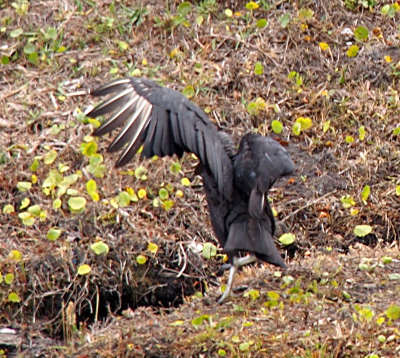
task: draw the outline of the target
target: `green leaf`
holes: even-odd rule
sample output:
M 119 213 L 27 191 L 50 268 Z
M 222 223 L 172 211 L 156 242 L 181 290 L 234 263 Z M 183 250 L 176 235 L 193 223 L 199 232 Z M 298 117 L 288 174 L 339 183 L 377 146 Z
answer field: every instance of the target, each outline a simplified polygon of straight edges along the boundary
M 191 98 L 195 95 L 195 91 L 193 86 L 189 85 L 187 86 L 183 89 L 182 94 L 186 97 L 190 99 Z
M 306 20 L 311 20 L 313 18 L 313 14 L 314 14 L 313 10 L 305 8 L 301 8 L 299 12 L 299 19 L 303 21 Z
M 38 169 L 40 164 L 38 159 L 34 159 L 34 160 L 31 165 L 30 168 L 30 169 L 32 172 L 36 172 Z
M 11 285 L 13 282 L 15 277 L 13 273 L 7 273 L 4 277 L 4 282 L 9 285 Z
M 31 43 L 27 43 L 24 47 L 23 49 L 24 53 L 28 55 L 33 53 L 37 50 L 36 49 L 35 45 Z
M 87 191 L 89 194 L 93 193 L 97 191 L 97 183 L 92 179 L 90 180 L 86 183 L 86 187 Z
M 282 123 L 278 120 L 273 120 L 271 124 L 272 129 L 274 133 L 279 134 L 283 131 L 283 127 Z
M 164 201 L 164 200 L 168 199 L 169 195 L 168 191 L 165 188 L 161 188 L 159 191 L 159 195 L 160 199 Z
M 173 206 L 173 201 L 171 200 L 167 200 L 163 202 L 162 206 L 165 211 L 166 211 L 170 210 Z
M 381 259 L 384 264 L 388 264 L 392 263 L 393 259 L 392 257 L 387 256 L 383 256 Z
M 240 351 L 244 352 L 248 352 L 250 349 L 250 343 L 248 342 L 243 342 L 245 343 L 241 343 L 239 346 Z
M 290 15 L 289 13 L 285 13 L 284 15 L 278 18 L 278 20 L 280 24 L 280 25 L 283 29 L 287 27 L 289 25 L 290 21 Z
M 82 197 L 72 197 L 68 200 L 68 204 L 71 209 L 76 211 L 80 210 L 84 208 L 86 204 L 86 199 Z
M 254 69 L 254 73 L 257 75 L 262 75 L 264 71 L 264 68 L 261 62 L 257 62 L 255 65 Z
M 61 207 L 62 203 L 61 199 L 58 198 L 54 200 L 52 205 L 53 209 L 57 210 L 58 209 Z
M 190 2 L 186 1 L 180 4 L 177 9 L 178 13 L 182 16 L 185 16 L 189 14 L 192 10 L 192 6 Z
M 189 179 L 185 177 L 186 178 L 182 178 L 181 183 L 183 186 L 187 186 L 187 187 L 191 185 L 190 181 Z
M 129 206 L 131 199 L 131 197 L 129 193 L 125 191 L 121 191 L 115 199 L 118 204 L 119 207 L 125 207 Z
M 260 294 L 258 290 L 254 289 L 247 291 L 244 295 L 244 297 L 250 297 L 252 301 L 253 301 L 257 300 L 260 296 Z
M 25 192 L 30 190 L 32 186 L 32 183 L 30 182 L 18 182 L 17 185 L 18 190 L 21 192 Z
M 360 140 L 364 140 L 365 139 L 366 131 L 364 126 L 360 126 L 359 131 L 359 138 Z
M 278 241 L 284 245 L 289 245 L 294 243 L 295 241 L 295 235 L 291 233 L 286 233 L 282 235 L 281 235 Z
M 139 166 L 139 167 L 135 169 L 135 176 L 136 178 L 144 181 L 147 180 L 147 175 L 146 177 L 147 169 L 143 166 Z
M 60 229 L 54 228 L 52 228 L 48 230 L 47 234 L 47 238 L 51 241 L 56 241 L 60 236 L 62 231 Z
M 248 2 L 246 5 L 246 9 L 251 10 L 255 10 L 259 8 L 259 5 L 256 3 L 252 1 Z
M 39 205 L 32 205 L 34 206 L 30 206 L 27 210 L 29 213 L 36 217 L 39 217 L 42 211 Z
M 158 245 L 154 243 L 149 243 L 147 249 L 147 250 L 153 254 L 156 254 L 158 250 Z
M 180 172 L 181 168 L 181 166 L 179 162 L 174 162 L 170 167 L 170 171 L 174 174 L 178 174 Z
M 98 146 L 96 142 L 92 140 L 92 141 L 82 143 L 80 146 L 80 150 L 82 154 L 89 157 L 97 153 Z M 93 165 L 95 165 L 94 162 Z
M 359 51 L 359 47 L 356 45 L 352 45 L 347 51 L 347 56 L 350 58 L 356 57 Z
M 45 35 L 46 39 L 50 39 L 54 40 L 56 39 L 58 34 L 57 29 L 52 27 L 48 27 L 46 30 L 46 31 Z
M 354 31 L 354 35 L 357 40 L 360 41 L 364 41 L 368 39 L 369 34 L 368 29 L 362 26 L 358 26 Z
M 21 302 L 21 300 L 18 294 L 14 292 L 10 292 L 8 296 L 8 299 L 10 302 L 17 303 Z
M 98 241 L 90 246 L 92 250 L 93 250 L 96 255 L 107 254 L 109 251 L 109 246 L 105 243 L 101 241 Z
M 12 30 L 10 33 L 10 37 L 12 38 L 16 38 L 22 35 L 23 33 L 23 29 L 21 28 L 17 28 L 19 29 Z
M 35 52 L 33 53 L 31 53 L 28 57 L 29 62 L 33 64 L 34 65 L 38 65 L 39 63 L 39 57 L 37 53 Z
M 212 257 L 215 257 L 217 253 L 217 248 L 214 244 L 210 243 L 205 243 L 203 247 L 202 254 L 204 258 L 209 259 Z
M 141 265 L 145 264 L 147 262 L 147 258 L 143 255 L 138 255 L 136 258 L 136 262 Z
M 4 206 L 3 209 L 3 213 L 5 214 L 9 214 L 15 212 L 14 206 L 10 204 L 8 204 Z M 28 204 L 29 206 L 29 203 Z
M 83 264 L 81 265 L 80 265 L 77 272 L 78 272 L 78 275 L 86 275 L 91 272 L 91 267 L 87 264 Z
M 270 300 L 278 301 L 280 298 L 280 294 L 278 292 L 274 291 L 269 291 L 267 295 Z
M 256 25 L 258 28 L 262 28 L 266 27 L 268 22 L 267 21 L 266 19 L 259 19 L 256 24 Z
M 9 254 L 8 257 L 13 260 L 18 262 L 22 260 L 22 253 L 20 251 L 16 250 L 12 250 Z
M 27 212 L 21 212 L 23 213 L 19 213 L 18 216 L 22 221 L 24 225 L 29 226 L 33 226 L 35 222 L 35 218 L 34 217 L 31 213 Z
M 293 124 L 292 130 L 295 135 L 300 135 L 301 131 L 301 124 L 297 122 Z
M 351 196 L 347 195 L 343 196 L 342 196 L 340 200 L 341 200 L 342 206 L 347 209 L 348 209 L 355 205 L 355 201 L 354 200 Z
M 400 306 L 396 305 L 391 305 L 386 311 L 385 313 L 388 319 L 393 320 L 391 321 L 396 320 L 400 318 Z
M 366 202 L 370 194 L 370 186 L 368 185 L 366 185 L 363 189 L 361 193 L 361 199 L 365 202 Z
M 368 225 L 357 225 L 354 229 L 354 234 L 359 237 L 363 237 L 371 233 L 372 231 L 372 227 Z
M 1 61 L 0 61 L 2 65 L 8 65 L 10 62 L 10 58 L 8 56 L 4 55 L 1 57 Z

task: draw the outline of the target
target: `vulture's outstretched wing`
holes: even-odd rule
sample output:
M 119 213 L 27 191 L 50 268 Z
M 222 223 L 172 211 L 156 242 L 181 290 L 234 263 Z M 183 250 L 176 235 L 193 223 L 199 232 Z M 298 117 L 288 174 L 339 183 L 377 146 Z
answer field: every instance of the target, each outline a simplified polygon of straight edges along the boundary
M 162 87 L 150 80 L 138 78 L 127 78 L 116 80 L 97 89 L 90 94 L 97 96 L 115 94 L 87 114 L 91 117 L 97 117 L 109 113 L 113 113 L 99 128 L 95 130 L 94 135 L 99 136 L 110 132 L 122 126 L 122 128 L 107 150 L 111 152 L 117 151 L 125 147 L 116 164 L 117 167 L 127 164 L 133 157 L 141 146 L 144 145 L 142 153 L 143 157 L 161 156 L 171 156 L 175 154 L 180 158 L 184 152 L 192 152 L 199 158 L 202 164 L 210 170 L 216 182 L 220 194 L 228 198 L 232 195 L 233 166 L 218 135 L 218 130 L 203 111 L 179 92 L 174 90 Z

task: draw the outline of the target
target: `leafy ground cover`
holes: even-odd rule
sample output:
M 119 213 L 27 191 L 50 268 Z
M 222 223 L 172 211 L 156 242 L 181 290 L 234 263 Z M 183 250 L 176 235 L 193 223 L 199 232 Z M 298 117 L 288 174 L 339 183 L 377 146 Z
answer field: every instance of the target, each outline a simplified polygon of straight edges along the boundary
M 399 259 L 399 175 L 399 4 L 362 0 L 241 2 L 205 0 L 201 2 L 57 1 L 32 2 L 20 0 L 0 2 L 0 211 L 0 351 L 2 356 L 159 357 L 393 357 L 400 354 Z M 287 146 L 297 166 L 296 175 L 279 182 L 270 194 L 278 223 L 278 241 L 289 268 L 283 272 L 262 264 L 241 270 L 235 285 L 244 289 L 222 306 L 215 305 L 226 277 L 216 275 L 224 257 L 213 236 L 200 179 L 193 174 L 197 159 L 187 154 L 181 161 L 174 158 L 143 160 L 138 156 L 127 168 L 112 169 L 117 156 L 104 153 L 110 139 L 90 137 L 98 122 L 83 115 L 94 102 L 88 90 L 119 76 L 144 76 L 184 92 L 222 128 L 237 140 L 249 130 L 271 134 Z

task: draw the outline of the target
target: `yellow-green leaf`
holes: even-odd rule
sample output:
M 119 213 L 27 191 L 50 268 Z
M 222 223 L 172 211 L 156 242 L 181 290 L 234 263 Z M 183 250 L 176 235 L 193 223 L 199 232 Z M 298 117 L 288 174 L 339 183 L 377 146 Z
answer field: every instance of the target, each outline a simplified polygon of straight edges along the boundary
M 330 47 L 327 43 L 321 42 L 320 41 L 319 46 L 322 51 L 327 51 L 331 48 Z
M 350 58 L 356 57 L 359 51 L 359 47 L 356 45 L 352 45 L 347 51 L 347 56 Z
M 149 243 L 147 249 L 147 250 L 153 254 L 156 254 L 158 250 L 158 245 L 154 243 Z
M 147 258 L 143 255 L 138 255 L 136 258 L 137 263 L 141 265 L 145 264 L 147 262 Z
M 354 234 L 359 237 L 363 237 L 371 233 L 372 231 L 372 227 L 368 225 L 357 225 L 354 229 Z
M 284 245 L 289 245 L 295 242 L 295 235 L 291 233 L 286 233 L 282 235 L 281 235 L 279 239 L 278 240 Z
M 181 182 L 183 186 L 190 186 L 190 184 L 191 184 L 189 179 L 185 177 L 186 178 L 182 178 Z
M 71 209 L 76 211 L 80 210 L 84 208 L 86 204 L 86 199 L 82 197 L 72 197 L 68 200 L 68 204 Z
M 87 264 L 83 264 L 79 266 L 78 270 L 78 274 L 81 275 L 86 275 L 91 272 L 91 267 Z
M 7 273 L 4 277 L 4 282 L 9 285 L 11 285 L 13 282 L 15 277 L 13 273 Z
M 18 294 L 14 292 L 10 292 L 8 296 L 8 300 L 11 302 L 15 303 L 19 303 L 21 300 Z
M 52 228 L 48 230 L 47 234 L 47 238 L 51 241 L 56 241 L 60 236 L 62 231 L 60 229 L 54 228 Z
M 30 190 L 32 186 L 32 183 L 30 182 L 18 182 L 17 185 L 18 190 L 21 192 L 25 192 Z
M 109 246 L 105 243 L 101 241 L 99 241 L 91 245 L 91 249 L 95 252 L 96 255 L 107 254 L 109 251 Z
M 13 205 L 9 204 L 8 204 L 4 206 L 3 209 L 3 213 L 5 214 L 9 214 L 15 212 L 15 209 Z M 28 204 L 29 206 L 29 203 Z

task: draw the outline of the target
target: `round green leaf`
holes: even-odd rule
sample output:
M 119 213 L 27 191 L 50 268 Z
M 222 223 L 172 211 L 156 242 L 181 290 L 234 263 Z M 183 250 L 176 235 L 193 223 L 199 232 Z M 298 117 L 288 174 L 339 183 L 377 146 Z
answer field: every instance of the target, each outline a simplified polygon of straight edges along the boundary
M 272 129 L 274 133 L 279 134 L 283 131 L 283 126 L 281 122 L 277 120 L 273 120 L 271 124 Z
M 348 49 L 347 54 L 347 56 L 350 58 L 356 57 L 359 51 L 359 47 L 357 45 L 353 45 Z
M 15 277 L 13 273 L 7 273 L 4 277 L 4 282 L 9 285 L 11 285 L 13 282 Z
M 257 75 L 262 75 L 264 71 L 264 68 L 261 62 L 257 62 L 255 65 L 254 69 L 254 73 Z
M 294 243 L 295 241 L 295 235 L 291 233 L 285 233 L 279 238 L 279 242 L 283 244 L 284 245 L 289 245 Z
M 360 41 L 365 41 L 368 37 L 369 34 L 368 29 L 362 26 L 358 26 L 354 31 L 354 35 L 357 40 Z
M 165 200 L 168 199 L 169 195 L 168 191 L 164 188 L 161 188 L 159 191 L 159 196 L 161 200 Z
M 217 253 L 217 249 L 215 245 L 211 243 L 205 243 L 203 247 L 202 254 L 204 258 L 209 259 L 212 257 L 215 257 Z
M 8 300 L 11 302 L 15 303 L 19 303 L 21 300 L 18 294 L 14 292 L 10 292 L 8 296 Z
M 158 245 L 154 243 L 149 243 L 147 249 L 149 251 L 153 254 L 156 254 L 158 250 Z
M 91 271 L 91 267 L 89 265 L 85 264 L 81 265 L 80 265 L 78 269 L 78 274 L 81 275 L 86 275 Z
M 147 260 L 147 258 L 143 255 L 138 255 L 136 258 L 137 263 L 141 265 L 145 264 Z
M 85 207 L 86 203 L 86 199 L 82 197 L 71 197 L 68 201 L 68 203 L 69 207 L 73 210 L 80 210 Z
M 61 234 L 61 230 L 56 228 L 52 228 L 48 230 L 47 234 L 47 238 L 51 241 L 55 241 L 59 238 Z
M 8 204 L 4 206 L 3 209 L 3 213 L 5 214 L 9 214 L 15 212 L 14 206 L 10 204 Z
M 101 241 L 99 241 L 91 245 L 91 249 L 95 252 L 96 255 L 107 254 L 109 251 L 109 246 L 105 243 Z
M 371 233 L 372 231 L 372 227 L 368 225 L 359 225 L 354 228 L 354 234 L 359 237 L 363 237 Z

